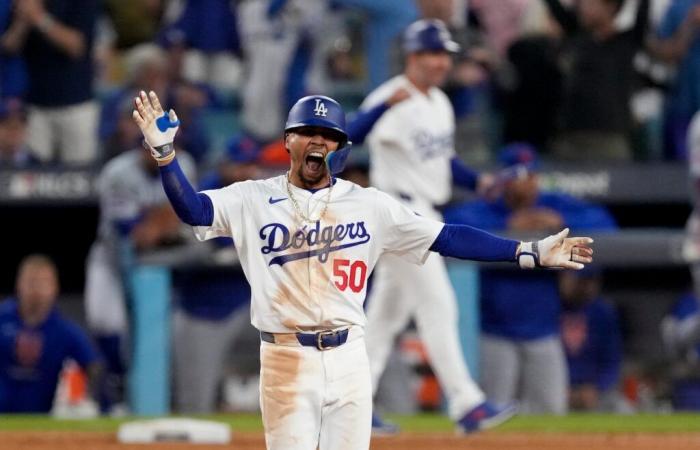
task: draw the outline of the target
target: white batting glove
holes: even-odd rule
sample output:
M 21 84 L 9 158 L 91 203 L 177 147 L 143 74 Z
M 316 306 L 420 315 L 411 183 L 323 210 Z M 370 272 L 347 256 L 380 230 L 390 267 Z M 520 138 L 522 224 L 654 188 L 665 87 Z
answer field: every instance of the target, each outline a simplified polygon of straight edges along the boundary
M 154 159 L 161 165 L 167 164 L 175 157 L 174 144 L 174 139 L 180 124 L 174 110 L 170 109 L 168 113 L 164 111 L 155 92 L 151 91 L 148 95 L 142 90 L 139 96 L 135 98 L 136 108 L 131 115 L 141 131 Z
M 588 237 L 579 237 L 567 238 L 570 229 L 566 228 L 557 234 L 549 236 L 541 240 L 534 242 L 521 242 L 516 255 L 518 263 L 521 268 L 532 268 L 539 267 L 558 268 L 579 270 L 584 268 L 584 264 L 592 262 L 592 257 L 593 251 L 589 246 L 594 240 Z

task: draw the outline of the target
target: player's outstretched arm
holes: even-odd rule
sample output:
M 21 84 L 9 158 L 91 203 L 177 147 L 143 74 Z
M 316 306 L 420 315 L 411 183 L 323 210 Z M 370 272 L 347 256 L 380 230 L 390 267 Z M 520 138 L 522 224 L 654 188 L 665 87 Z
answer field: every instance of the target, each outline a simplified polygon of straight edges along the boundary
M 515 240 L 502 238 L 482 230 L 466 225 L 446 224 L 443 228 L 430 249 L 444 256 L 481 261 L 517 261 L 521 268 L 547 267 L 552 268 L 582 269 L 586 263 L 592 262 L 592 250 L 589 245 L 594 241 L 590 238 L 584 237 L 567 238 L 568 228 L 557 234 L 535 242 L 519 242 Z
M 175 157 L 174 138 L 180 123 L 172 108 L 168 113 L 164 112 L 156 94 L 152 90 L 148 95 L 142 90 L 139 96 L 135 98 L 135 109 L 132 115 L 134 120 L 140 129 L 153 157 L 158 163 L 164 190 L 178 217 L 184 222 L 193 226 L 210 226 L 213 222 L 213 206 L 211 200 L 207 195 L 196 192 L 187 179 Z

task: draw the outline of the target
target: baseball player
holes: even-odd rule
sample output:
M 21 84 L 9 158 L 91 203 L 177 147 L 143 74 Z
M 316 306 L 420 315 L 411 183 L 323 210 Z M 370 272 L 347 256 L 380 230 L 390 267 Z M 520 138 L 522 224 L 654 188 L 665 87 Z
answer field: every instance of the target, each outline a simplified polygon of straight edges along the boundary
M 125 264 L 124 257 L 126 246 L 133 246 L 139 249 L 151 248 L 178 234 L 179 222 L 174 216 L 161 188 L 157 170 L 142 149 L 133 149 L 124 152 L 107 163 L 98 176 L 98 188 L 100 215 L 96 240 L 91 247 L 86 264 L 85 304 L 87 324 L 105 360 L 105 379 L 100 400 L 102 412 L 107 412 L 119 406 L 124 375 L 126 370 L 123 355 L 123 348 L 128 332 L 127 295 L 123 284 Z M 189 174 L 194 174 L 194 162 L 185 152 L 181 155 L 183 166 Z
M 155 93 L 140 92 L 133 115 L 159 165 L 164 189 L 179 218 L 195 228 L 195 234 L 201 241 L 223 235 L 234 238 L 240 261 L 251 287 L 251 318 L 261 337 L 260 399 L 267 449 L 369 449 L 372 403 L 370 372 L 363 335 L 365 323 L 363 308 L 367 279 L 380 255 L 389 251 L 417 264 L 423 263 L 431 250 L 454 257 L 493 261 L 517 261 L 521 267 L 559 267 L 579 269 L 592 260 L 591 238 L 566 238 L 568 229 L 534 243 L 503 239 L 471 227 L 445 224 L 419 215 L 381 191 L 365 188 L 332 176 L 341 170 L 349 149 L 343 110 L 335 100 L 319 95 L 301 98 L 290 110 L 285 128 L 285 147 L 291 156 L 290 169 L 286 174 L 263 180 L 239 182 L 220 189 L 196 193 L 183 174 L 175 157 L 173 142 L 179 124 L 175 111 L 164 112 Z
M 406 29 L 404 36 L 405 71 L 381 85 L 366 98 L 359 110 L 370 109 L 398 88 L 406 88 L 412 96 L 386 112 L 374 126 L 367 138 L 370 154 L 370 184 L 392 195 L 408 207 L 425 217 L 441 221 L 441 216 L 434 206 L 446 203 L 450 199 L 452 183 L 456 183 L 473 190 L 483 190 L 490 181 L 470 170 L 456 157 L 454 149 L 455 117 L 450 101 L 440 88 L 452 66 L 451 53 L 459 51 L 459 45 L 453 41 L 444 23 L 436 19 L 416 21 Z M 443 259 L 437 256 L 429 258 L 421 268 L 391 254 L 383 258 L 377 270 L 367 312 L 368 321 L 366 334 L 373 386 L 375 392 L 396 337 L 413 317 L 430 360 L 449 403 L 449 414 L 462 431 L 469 432 L 496 425 L 516 413 L 513 405 L 495 405 L 486 401 L 484 394 L 474 381 L 464 360 L 459 338 L 456 299 Z M 395 427 L 375 415 L 372 422 L 375 432 L 395 432 Z

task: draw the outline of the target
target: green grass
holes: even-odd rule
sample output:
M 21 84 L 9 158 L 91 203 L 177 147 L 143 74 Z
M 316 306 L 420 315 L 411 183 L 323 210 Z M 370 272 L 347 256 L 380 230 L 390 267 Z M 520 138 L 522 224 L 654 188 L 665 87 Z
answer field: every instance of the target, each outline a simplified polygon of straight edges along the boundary
M 497 433 L 520 432 L 541 433 L 545 432 L 558 433 L 627 433 L 640 432 L 663 433 L 691 432 L 700 433 L 700 414 L 638 415 L 627 416 L 595 414 L 573 414 L 563 417 L 541 416 L 519 416 L 493 431 Z M 33 431 L 60 430 L 107 432 L 115 432 L 120 424 L 132 420 L 139 420 L 143 418 L 124 418 L 116 419 L 104 418 L 84 420 L 79 419 L 69 420 L 35 416 L 0 415 L 0 432 L 10 430 L 28 430 Z M 413 416 L 398 416 L 390 415 L 386 417 L 401 426 L 402 430 L 413 432 L 453 432 L 454 426 L 445 416 L 434 414 L 420 414 Z M 228 423 L 235 431 L 250 432 L 263 430 L 260 415 L 255 414 L 209 415 L 201 418 Z
M 672 432 L 700 432 L 700 414 L 634 415 L 588 414 L 572 414 L 565 416 L 518 416 L 494 430 L 496 432 L 531 432 L 536 433 L 549 432 L 614 433 L 637 432 L 651 432 L 655 433 Z M 435 431 L 450 431 L 454 429 L 453 424 L 443 416 L 429 414 L 412 416 L 388 416 L 388 418 L 398 424 L 403 430 L 420 432 Z
M 141 417 L 82 419 L 56 419 L 45 416 L 21 415 L 0 415 L 0 432 L 11 430 L 34 430 L 38 431 L 59 430 L 109 432 L 117 431 L 120 424 L 135 420 L 147 420 L 152 419 Z M 263 431 L 262 423 L 259 414 L 232 414 L 227 415 L 189 416 L 188 417 L 210 420 L 227 423 L 236 431 Z

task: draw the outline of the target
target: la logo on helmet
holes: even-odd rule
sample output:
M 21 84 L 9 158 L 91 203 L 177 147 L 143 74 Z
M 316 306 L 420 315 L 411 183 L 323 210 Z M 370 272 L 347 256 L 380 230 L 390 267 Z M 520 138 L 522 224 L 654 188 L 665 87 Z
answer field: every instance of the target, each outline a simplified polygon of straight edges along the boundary
M 327 115 L 328 110 L 324 103 L 322 99 L 317 98 L 316 100 L 315 98 L 315 106 L 314 113 L 317 117 L 318 116 L 326 117 Z

